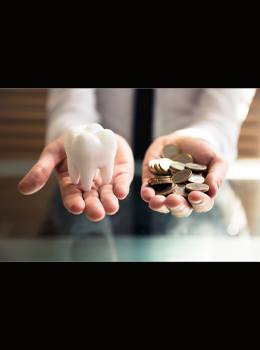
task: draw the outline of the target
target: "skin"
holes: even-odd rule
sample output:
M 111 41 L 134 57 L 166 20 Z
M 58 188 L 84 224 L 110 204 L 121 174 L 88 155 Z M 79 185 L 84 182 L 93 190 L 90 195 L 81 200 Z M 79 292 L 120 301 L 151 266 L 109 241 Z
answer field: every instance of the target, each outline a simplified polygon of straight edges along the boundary
M 58 182 L 64 206 L 71 213 L 77 215 L 83 213 L 92 221 L 100 221 L 107 215 L 114 215 L 119 209 L 119 200 L 126 198 L 129 192 L 129 188 L 134 176 L 134 161 L 131 149 L 127 142 L 117 134 L 117 151 L 114 168 L 113 178 L 111 184 L 103 184 L 99 175 L 95 179 L 91 191 L 87 192 L 83 191 L 79 185 L 74 185 L 71 181 L 68 173 L 67 162 L 63 139 L 62 136 L 45 147 L 40 156 L 37 162 L 18 184 L 18 190 L 25 195 L 30 195 L 39 191 L 47 182 L 53 170 L 56 170 Z
M 186 217 L 190 215 L 193 210 L 197 212 L 207 212 L 213 207 L 215 198 L 220 187 L 224 180 L 228 168 L 228 164 L 221 156 L 216 154 L 211 147 L 206 141 L 196 138 L 184 136 L 178 136 L 173 133 L 156 139 L 150 146 L 147 151 L 143 162 L 142 175 L 142 181 L 141 196 L 144 201 L 147 202 L 150 208 L 155 211 L 161 211 L 162 208 L 167 209 L 174 215 L 177 217 Z M 197 191 L 192 191 L 186 199 L 180 195 L 172 194 L 166 197 L 159 195 L 155 195 L 155 191 L 150 187 L 147 186 L 149 179 L 154 176 L 150 172 L 148 164 L 151 159 L 159 158 L 161 151 L 166 144 L 176 144 L 185 153 L 189 153 L 193 156 L 194 161 L 208 166 L 208 174 L 204 182 L 209 185 L 209 190 L 208 194 Z
M 193 210 L 200 212 L 207 212 L 213 207 L 215 198 L 220 187 L 225 177 L 227 169 L 227 163 L 219 155 L 215 154 L 208 143 L 202 140 L 189 137 L 178 136 L 170 134 L 156 139 L 147 150 L 143 163 L 141 197 L 146 202 L 152 210 L 160 212 L 169 212 L 178 217 L 186 217 L 190 215 Z M 59 138 L 45 147 L 40 156 L 37 162 L 18 184 L 18 190 L 25 195 L 30 195 L 39 191 L 47 182 L 52 172 L 56 170 L 59 187 L 65 208 L 71 213 L 75 215 L 84 213 L 90 221 L 101 221 L 107 215 L 114 215 L 119 209 L 119 200 L 123 200 L 127 197 L 134 174 L 134 161 L 131 149 L 127 142 L 121 136 L 117 135 L 117 152 L 115 160 L 114 171 L 112 183 L 108 184 L 103 184 L 99 175 L 95 179 L 91 191 L 87 192 L 83 191 L 79 185 L 72 184 L 68 173 L 66 156 L 64 148 L 63 137 Z M 208 195 L 197 191 L 190 192 L 187 200 L 180 196 L 172 194 L 167 197 L 156 195 L 153 189 L 147 186 L 149 178 L 153 177 L 149 170 L 148 164 L 151 159 L 159 158 L 163 146 L 170 143 L 177 144 L 183 151 L 192 154 L 196 162 L 208 165 L 209 172 L 205 182 L 209 185 L 210 189 Z

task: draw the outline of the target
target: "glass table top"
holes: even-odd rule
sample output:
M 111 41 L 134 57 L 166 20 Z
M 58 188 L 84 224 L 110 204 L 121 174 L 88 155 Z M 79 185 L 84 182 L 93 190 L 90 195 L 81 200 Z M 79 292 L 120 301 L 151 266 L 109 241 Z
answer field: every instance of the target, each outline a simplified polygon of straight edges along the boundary
M 31 217 L 18 222 L 18 217 L 10 215 L 6 220 L 1 216 L 0 233 L 0 261 L 106 261 L 111 262 L 126 261 L 214 261 L 260 261 L 260 217 L 259 212 L 260 204 L 260 178 L 241 179 L 235 178 L 226 181 L 220 191 L 212 210 L 207 213 L 194 213 L 188 218 L 176 218 L 169 214 L 163 214 L 152 212 L 139 196 L 140 186 L 140 179 L 137 166 L 137 173 L 131 188 L 130 194 L 126 200 L 120 202 L 120 210 L 116 215 L 109 217 L 98 223 L 90 222 L 84 214 L 77 216 L 71 215 L 64 209 L 59 192 L 54 181 L 50 188 L 50 196 L 46 203 L 43 220 L 39 220 L 33 213 Z M 7 227 L 14 225 L 17 220 L 17 224 L 14 234 L 3 233 Z M 27 214 L 32 197 L 28 197 L 22 201 L 28 204 L 28 208 L 24 207 L 22 212 Z M 26 234 L 26 228 L 35 223 L 34 234 Z M 39 197 L 36 205 L 42 206 Z

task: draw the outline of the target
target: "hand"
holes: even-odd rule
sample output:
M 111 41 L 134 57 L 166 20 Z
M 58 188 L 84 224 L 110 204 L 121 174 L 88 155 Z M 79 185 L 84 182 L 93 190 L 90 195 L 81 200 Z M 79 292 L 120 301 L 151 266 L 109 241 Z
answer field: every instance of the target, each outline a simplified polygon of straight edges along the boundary
M 169 212 L 178 217 L 186 217 L 190 215 L 193 210 L 197 212 L 207 212 L 214 206 L 214 200 L 226 174 L 228 166 L 226 161 L 221 156 L 216 154 L 212 149 L 209 143 L 201 139 L 191 137 L 176 135 L 174 133 L 156 139 L 147 150 L 143 163 L 141 196 L 144 201 L 149 203 L 149 207 L 153 210 L 161 212 Z M 148 180 L 154 176 L 150 171 L 148 164 L 151 159 L 160 158 L 161 151 L 166 144 L 175 144 L 185 153 L 190 153 L 193 157 L 195 162 L 207 165 L 208 167 L 208 175 L 206 176 L 205 183 L 209 185 L 209 190 L 208 194 L 197 191 L 192 191 L 189 195 L 187 199 L 179 195 L 171 194 L 166 197 L 159 195 L 155 195 L 155 190 L 148 186 Z
M 55 167 L 58 177 L 58 181 L 64 206 L 71 213 L 76 215 L 84 212 L 91 221 L 101 221 L 106 215 L 113 215 L 119 210 L 119 200 L 123 199 L 128 195 L 130 185 L 134 175 L 134 161 L 131 149 L 126 141 L 117 134 L 117 151 L 115 161 L 112 183 L 108 184 L 102 185 L 102 181 L 99 175 L 94 179 L 93 185 L 90 191 L 86 192 L 81 189 L 79 185 L 74 185 L 71 181 L 68 173 L 66 153 L 65 152 L 63 138 L 61 137 L 48 145 L 44 149 L 40 156 L 39 160 L 18 184 L 18 190 L 25 195 L 30 195 L 40 190 L 45 185 Z

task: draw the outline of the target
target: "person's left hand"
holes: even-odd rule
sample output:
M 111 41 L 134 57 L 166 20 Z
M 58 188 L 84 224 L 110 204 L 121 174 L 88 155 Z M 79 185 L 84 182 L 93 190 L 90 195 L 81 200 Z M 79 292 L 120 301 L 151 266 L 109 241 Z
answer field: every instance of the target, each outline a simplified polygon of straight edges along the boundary
M 228 166 L 227 161 L 223 159 L 220 155 L 216 154 L 209 143 L 201 139 L 185 136 L 176 135 L 172 134 L 157 138 L 150 146 L 147 151 L 143 162 L 142 175 L 142 181 L 141 196 L 144 201 L 147 202 L 150 208 L 155 211 L 166 213 L 170 212 L 177 217 L 186 217 L 190 215 L 193 210 L 197 212 L 207 212 L 213 207 L 215 198 L 220 187 L 225 177 Z M 197 191 L 193 191 L 189 194 L 187 199 L 177 194 L 171 194 L 166 197 L 161 195 L 155 195 L 154 189 L 148 186 L 149 179 L 155 176 L 149 171 L 149 161 L 152 159 L 156 159 L 160 158 L 161 151 L 166 144 L 176 144 L 183 153 L 188 153 L 192 155 L 195 162 L 207 165 L 208 167 L 208 175 L 206 176 L 205 183 L 209 185 L 209 190 L 207 194 Z

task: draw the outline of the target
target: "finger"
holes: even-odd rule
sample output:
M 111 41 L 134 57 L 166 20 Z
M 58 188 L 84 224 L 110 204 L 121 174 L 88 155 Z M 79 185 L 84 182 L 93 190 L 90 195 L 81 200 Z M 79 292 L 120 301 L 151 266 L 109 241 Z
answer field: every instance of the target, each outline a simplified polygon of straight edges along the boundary
M 100 199 L 106 213 L 106 214 L 111 215 L 115 214 L 119 209 L 119 205 L 118 198 L 114 195 L 113 188 L 111 184 L 107 184 L 109 185 L 104 185 L 100 187 L 99 191 Z
M 49 178 L 52 172 L 56 165 L 64 159 L 66 155 L 65 152 L 62 139 L 60 138 L 52 143 L 45 147 L 39 158 L 37 162 L 32 168 L 23 178 L 18 185 L 18 189 L 21 193 L 25 195 L 29 195 L 34 193 L 38 191 L 45 185 Z
M 208 175 L 206 176 L 205 183 L 209 185 L 209 190 L 208 194 L 211 198 L 215 197 L 225 178 L 228 168 L 227 162 L 223 159 L 220 157 L 215 157 L 211 162 L 209 168 Z
M 193 191 L 189 194 L 188 199 L 192 206 L 195 212 L 207 212 L 212 209 L 212 208 L 214 204 L 214 200 L 204 193 L 197 191 Z
M 185 198 L 179 195 L 173 194 L 172 194 L 168 196 L 165 202 L 165 205 L 168 207 L 172 214 L 173 215 L 177 217 L 187 217 L 192 213 L 193 209 L 190 205 L 186 200 Z
M 121 200 L 126 198 L 129 193 L 130 185 L 132 181 L 133 178 L 127 170 L 122 169 L 125 166 L 118 166 L 118 172 L 113 181 L 113 191 L 116 197 Z M 119 168 L 121 167 L 122 170 L 120 172 Z
M 165 197 L 161 195 L 155 195 L 149 202 L 149 206 L 152 210 L 163 213 L 167 213 L 171 212 L 167 208 L 165 204 Z
M 115 166 L 113 180 L 113 191 L 115 195 L 118 199 L 124 199 L 128 195 L 131 182 L 132 182 L 134 174 L 134 160 L 133 155 L 131 149 L 126 141 L 121 137 L 117 135 L 117 139 L 118 143 L 117 152 L 115 162 Z
M 150 179 L 154 176 L 151 172 L 149 166 L 149 161 L 153 159 L 159 158 L 159 157 L 156 150 L 154 148 L 152 144 L 148 150 L 143 161 L 142 170 L 142 183 L 144 186 L 148 185 Z
M 158 150 L 160 147 L 155 144 L 151 144 L 146 153 L 143 161 L 142 170 L 142 183 L 141 190 L 140 195 L 141 193 L 141 198 L 146 202 L 150 202 L 151 199 L 155 196 L 155 192 L 152 188 L 148 186 L 149 180 L 154 176 L 151 172 L 149 166 L 149 160 L 159 158 Z
M 80 214 L 84 211 L 85 207 L 85 201 L 84 201 L 82 196 L 82 192 L 78 187 L 71 183 L 71 180 L 68 174 L 64 173 L 60 173 L 62 174 L 58 174 L 58 181 L 62 198 L 64 206 L 69 212 L 76 215 Z
M 150 201 L 155 195 L 155 190 L 151 187 L 147 186 L 149 185 L 143 184 L 141 188 L 141 193 L 140 191 L 141 197 L 145 202 L 150 202 Z
M 105 216 L 105 211 L 103 206 L 99 199 L 99 197 L 98 193 L 96 189 L 91 189 L 91 191 L 87 192 L 86 191 L 83 195 L 85 202 L 85 209 L 84 211 L 89 220 L 94 221 L 101 221 Z

